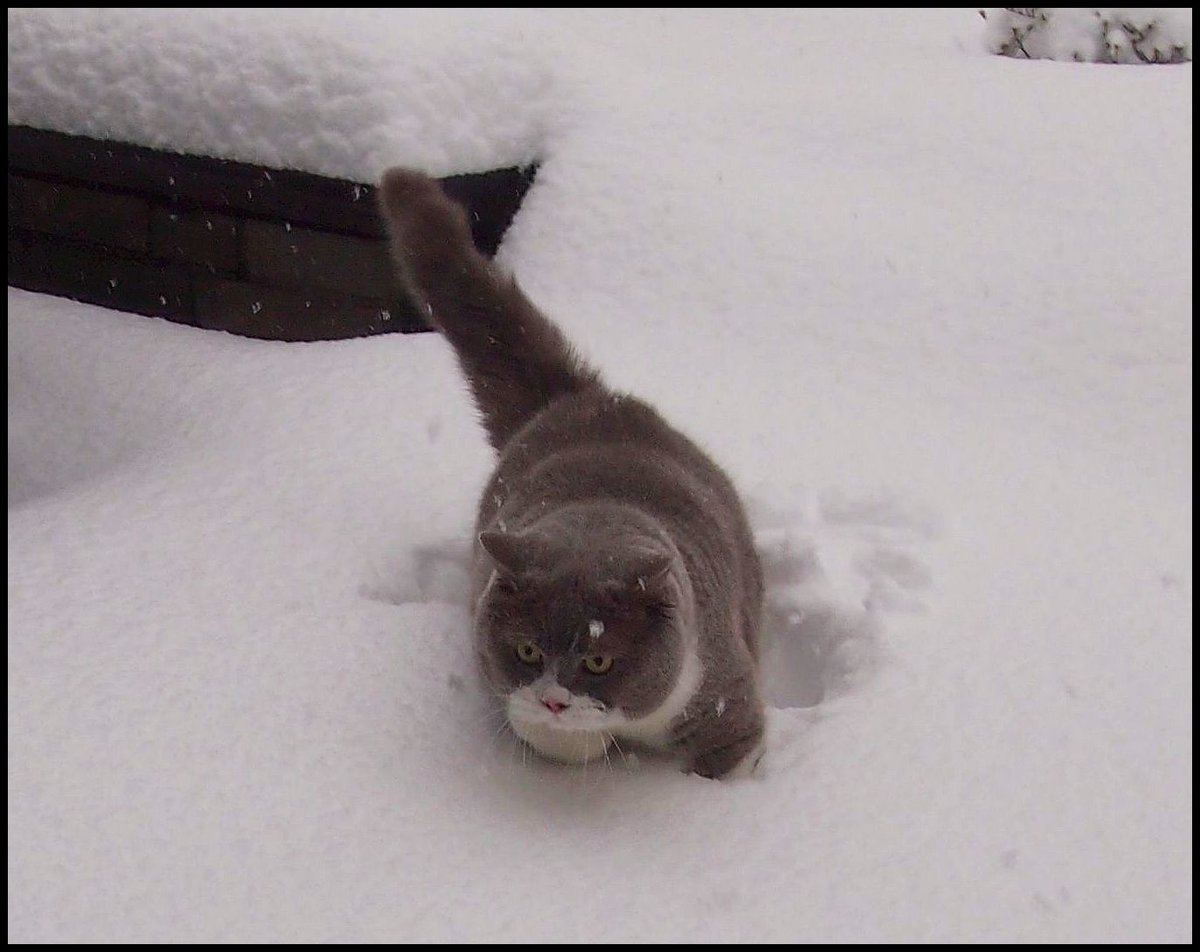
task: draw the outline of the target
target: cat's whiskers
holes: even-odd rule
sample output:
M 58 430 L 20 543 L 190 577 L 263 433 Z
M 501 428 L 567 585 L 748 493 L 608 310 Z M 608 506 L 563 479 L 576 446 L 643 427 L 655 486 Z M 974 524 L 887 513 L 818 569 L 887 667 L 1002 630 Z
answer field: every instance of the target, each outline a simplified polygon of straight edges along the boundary
M 500 729 L 491 735 L 492 744 L 490 749 L 497 757 L 507 754 L 507 758 L 510 762 L 515 760 L 513 747 L 522 745 L 521 741 L 513 732 L 508 732 L 507 744 L 502 744 L 496 743 L 503 729 L 503 724 Z
M 485 725 L 490 724 L 495 726 L 490 735 L 493 739 L 500 734 L 508 725 L 503 704 L 496 704 L 487 710 L 483 715 L 472 718 L 472 724 L 477 725 Z
M 525 765 L 527 757 L 527 743 L 512 730 L 506 712 L 504 702 L 499 702 L 480 718 L 476 720 L 480 723 L 485 723 L 489 720 L 495 719 L 495 725 L 488 738 L 494 743 L 503 736 L 507 735 L 509 748 L 515 747 L 521 750 L 522 764 Z
M 623 762 L 624 766 L 628 769 L 629 763 L 614 733 L 610 731 L 606 731 L 608 737 L 612 744 L 617 750 Z
M 504 722 L 504 707 L 498 704 L 486 710 L 483 714 L 472 719 L 472 723 L 477 724 L 482 724 L 490 722 L 499 716 Z
M 503 734 L 507 732 L 511 737 L 516 737 L 516 734 L 510 730 L 508 730 L 509 726 L 507 722 L 502 720 L 499 724 L 493 731 L 491 735 L 492 739 L 498 738 Z
M 513 735 L 520 750 L 521 756 L 522 769 L 527 770 L 529 766 L 530 754 L 532 747 L 523 739 Z

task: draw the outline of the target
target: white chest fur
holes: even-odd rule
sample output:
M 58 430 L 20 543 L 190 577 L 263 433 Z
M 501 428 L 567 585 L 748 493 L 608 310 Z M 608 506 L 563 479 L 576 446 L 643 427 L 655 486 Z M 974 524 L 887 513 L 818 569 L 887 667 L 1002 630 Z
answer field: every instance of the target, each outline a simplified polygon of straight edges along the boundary
M 694 646 L 688 646 L 679 676 L 673 689 L 660 707 L 640 718 L 631 719 L 619 711 L 613 715 L 610 731 L 622 739 L 627 739 L 643 745 L 658 748 L 665 748 L 670 743 L 670 726 L 681 715 L 699 687 L 703 678 L 703 667 Z
M 553 680 L 553 675 L 514 691 L 509 697 L 506 706 L 509 721 L 518 736 L 541 754 L 551 759 L 568 763 L 584 763 L 602 757 L 615 738 L 662 750 L 670 745 L 670 729 L 696 692 L 703 677 L 703 667 L 694 648 L 689 648 L 674 688 L 659 708 L 640 718 L 630 718 L 622 712 L 605 710 L 587 698 L 573 696 L 568 710 L 552 714 L 540 700 L 550 690 L 563 691 Z
M 612 740 L 612 733 L 606 728 L 611 716 L 589 698 L 572 695 L 557 683 L 552 671 L 532 683 L 510 693 L 506 706 L 507 717 L 515 733 L 539 753 L 551 759 L 568 763 L 584 763 L 603 756 Z M 568 706 L 556 713 L 550 711 L 541 700 L 548 695 Z

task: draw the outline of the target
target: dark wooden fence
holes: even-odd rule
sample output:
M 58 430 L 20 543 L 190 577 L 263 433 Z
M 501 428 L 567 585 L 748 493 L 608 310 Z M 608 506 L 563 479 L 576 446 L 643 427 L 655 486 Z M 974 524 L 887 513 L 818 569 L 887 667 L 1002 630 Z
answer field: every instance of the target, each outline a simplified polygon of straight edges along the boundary
M 9 125 L 9 285 L 250 337 L 283 340 L 324 340 L 427 328 L 399 290 L 391 267 L 371 185 L 46 131 Z M 531 182 L 535 170 L 510 168 L 443 179 L 446 190 L 468 208 L 477 247 L 493 255 Z

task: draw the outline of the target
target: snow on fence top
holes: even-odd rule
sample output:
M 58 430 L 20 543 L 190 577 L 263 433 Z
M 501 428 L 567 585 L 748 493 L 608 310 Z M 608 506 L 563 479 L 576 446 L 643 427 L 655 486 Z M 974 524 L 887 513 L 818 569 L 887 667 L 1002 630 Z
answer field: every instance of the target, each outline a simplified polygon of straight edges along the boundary
M 468 21 L 449 22 L 436 11 L 329 10 L 10 9 L 8 13 L 8 122 L 14 124 L 280 168 L 289 168 L 357 181 L 373 181 L 384 167 L 403 162 L 438 176 L 528 164 L 539 156 L 548 123 L 550 96 L 561 88 L 546 57 L 521 33 L 519 20 L 501 11 L 473 11 Z

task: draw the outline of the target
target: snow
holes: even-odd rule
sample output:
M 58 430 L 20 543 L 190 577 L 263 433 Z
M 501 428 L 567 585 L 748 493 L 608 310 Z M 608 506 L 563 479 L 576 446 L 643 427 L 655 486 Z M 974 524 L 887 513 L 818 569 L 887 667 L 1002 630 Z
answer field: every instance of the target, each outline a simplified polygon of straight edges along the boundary
M 367 180 L 397 161 L 448 174 L 539 158 L 543 165 L 499 256 L 613 383 L 647 397 L 715 454 L 744 489 L 767 569 L 769 734 L 764 776 L 728 783 L 705 781 L 628 750 L 577 769 L 524 759 L 478 684 L 469 648 L 464 552 L 490 457 L 447 346 L 431 334 L 305 345 L 248 341 L 9 289 L 9 941 L 980 941 L 1191 940 L 1191 65 L 1133 68 L 1019 61 L 986 54 L 976 11 L 96 11 L 10 10 L 10 120 Z
M 528 163 L 545 136 L 550 91 L 562 85 L 536 48 L 520 40 L 519 24 L 502 11 L 472 11 L 455 20 L 433 11 L 332 10 L 128 9 L 10 9 L 8 47 L 9 123 L 307 171 L 371 183 L 400 154 L 410 163 L 438 175 Z M 465 39 L 470 55 L 459 55 Z
M 988 50 L 1016 56 L 1064 61 L 1133 64 L 1160 64 L 1190 61 L 1192 57 L 1192 12 L 1190 8 L 1128 9 L 1106 8 L 1000 8 L 981 12 L 988 23 L 985 33 Z

